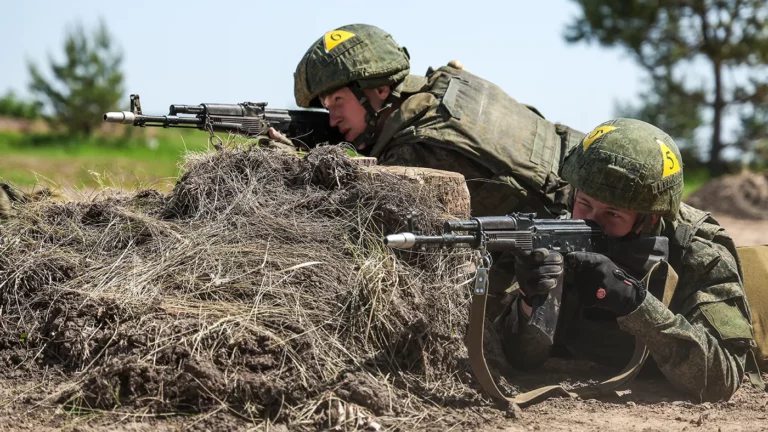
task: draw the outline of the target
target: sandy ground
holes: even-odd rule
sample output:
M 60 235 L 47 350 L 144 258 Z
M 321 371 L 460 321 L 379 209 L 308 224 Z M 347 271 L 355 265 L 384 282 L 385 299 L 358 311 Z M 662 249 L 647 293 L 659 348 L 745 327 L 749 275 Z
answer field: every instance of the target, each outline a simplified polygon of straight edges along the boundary
M 768 221 L 756 220 L 751 220 L 737 219 L 725 216 L 716 216 L 715 217 L 731 236 L 734 240 L 737 246 L 760 245 L 768 244 Z

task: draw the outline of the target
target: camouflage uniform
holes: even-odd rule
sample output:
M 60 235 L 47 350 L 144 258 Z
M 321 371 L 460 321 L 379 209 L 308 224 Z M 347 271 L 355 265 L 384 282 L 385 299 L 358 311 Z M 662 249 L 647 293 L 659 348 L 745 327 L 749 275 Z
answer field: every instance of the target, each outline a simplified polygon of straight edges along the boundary
M 567 184 L 558 175 L 562 159 L 569 149 L 578 143 L 583 134 L 567 127 L 547 121 L 535 110 L 517 102 L 497 86 L 464 70 L 449 66 L 428 70 L 426 77 L 409 74 L 408 51 L 394 42 L 389 34 L 370 25 L 349 25 L 329 32 L 311 46 L 297 68 L 295 75 L 296 103 L 302 107 L 317 106 L 317 96 L 344 86 L 352 89 L 368 112 L 369 131 L 361 139 L 373 147 L 369 153 L 383 165 L 414 166 L 459 172 L 464 175 L 471 197 L 472 216 L 498 215 L 513 212 L 536 212 L 541 219 L 561 215 L 566 212 Z M 393 109 L 383 125 L 377 123 L 378 113 L 372 110 L 359 89 L 391 85 L 391 98 L 386 104 Z M 499 292 L 510 285 L 513 274 L 502 270 L 509 257 L 496 257 L 490 292 Z
M 563 214 L 566 208 L 566 184 L 558 175 L 562 159 L 568 149 L 578 143 L 583 135 L 563 125 L 556 125 L 544 119 L 536 110 L 519 103 L 493 84 L 466 71 L 448 66 L 429 70 L 426 77 L 409 74 L 409 60 L 406 48 L 397 45 L 389 34 L 373 26 L 357 24 L 341 27 L 328 33 L 313 44 L 302 59 L 295 74 L 296 103 L 302 107 L 318 106 L 317 95 L 346 86 L 354 91 L 385 85 L 392 86 L 391 113 L 384 124 L 366 138 L 372 147 L 370 155 L 378 158 L 379 164 L 426 167 L 463 173 L 467 180 L 472 200 L 472 211 L 475 216 L 497 215 L 517 211 L 535 211 L 542 217 Z M 369 112 L 371 122 L 378 115 L 374 112 Z M 368 101 L 360 100 L 365 107 Z
M 679 202 L 682 192 L 682 172 L 678 150 L 667 134 L 645 123 L 623 118 L 603 124 L 590 133 L 566 160 L 563 175 L 576 188 L 597 200 L 620 208 L 663 215 L 653 234 L 667 237 L 670 242 L 669 262 L 678 274 L 679 279 L 668 309 L 660 300 L 664 287 L 648 286 L 649 294 L 635 311 L 621 317 L 601 309 L 582 307 L 576 289 L 565 285 L 561 312 L 555 339 L 555 348 L 563 348 L 572 355 L 608 365 L 625 366 L 631 356 L 635 337 L 646 344 L 657 366 L 675 387 L 699 401 L 727 400 L 739 387 L 744 371 L 747 352 L 753 344 L 749 310 L 743 289 L 741 268 L 733 241 L 710 215 Z M 545 361 L 553 347 L 538 338 L 525 323 L 516 298 L 498 322 L 509 362 L 520 368 L 534 368 Z

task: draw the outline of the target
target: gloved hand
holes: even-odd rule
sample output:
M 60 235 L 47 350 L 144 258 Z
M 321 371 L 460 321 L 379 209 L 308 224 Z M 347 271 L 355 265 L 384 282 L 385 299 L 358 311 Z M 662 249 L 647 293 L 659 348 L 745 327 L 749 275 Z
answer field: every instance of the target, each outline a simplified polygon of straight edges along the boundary
M 564 266 L 563 256 L 557 252 L 551 252 L 544 248 L 533 250 L 529 255 L 521 256 L 516 256 L 515 263 L 515 272 L 521 291 L 525 294 L 523 299 L 527 305 L 531 306 L 533 297 L 540 295 L 545 296 L 562 281 Z
M 573 252 L 566 255 L 565 259 L 569 272 L 573 272 L 580 297 L 586 306 L 593 306 L 614 312 L 618 316 L 625 316 L 637 309 L 645 298 L 647 290 L 643 282 L 629 275 L 606 256 L 601 254 L 589 252 Z

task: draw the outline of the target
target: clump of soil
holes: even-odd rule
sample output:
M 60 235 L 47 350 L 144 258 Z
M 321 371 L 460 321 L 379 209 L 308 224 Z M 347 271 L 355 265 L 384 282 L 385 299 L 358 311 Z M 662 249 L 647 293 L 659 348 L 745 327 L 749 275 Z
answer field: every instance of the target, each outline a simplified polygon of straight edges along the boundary
M 768 220 L 768 173 L 745 173 L 740 175 L 724 176 L 713 180 L 704 185 L 689 196 L 685 201 L 695 207 L 713 213 L 715 217 L 723 215 L 741 219 Z
M 77 412 L 120 409 L 146 413 L 214 413 L 223 409 L 249 421 L 287 424 L 292 428 L 406 426 L 412 421 L 430 421 L 440 429 L 438 405 L 473 405 L 481 402 L 480 394 L 468 387 L 469 375 L 462 338 L 467 321 L 471 253 L 401 253 L 382 247 L 381 236 L 405 228 L 406 216 L 416 209 L 420 228 L 430 234 L 439 230 L 446 215 L 436 196 L 397 177 L 363 175 L 340 147 L 318 147 L 305 157 L 261 148 L 242 148 L 189 156 L 183 176 L 168 197 L 155 191 L 107 194 L 80 203 L 32 202 L 16 208 L 16 216 L 0 226 L 0 380 L 56 373 L 58 388 L 31 399 Z

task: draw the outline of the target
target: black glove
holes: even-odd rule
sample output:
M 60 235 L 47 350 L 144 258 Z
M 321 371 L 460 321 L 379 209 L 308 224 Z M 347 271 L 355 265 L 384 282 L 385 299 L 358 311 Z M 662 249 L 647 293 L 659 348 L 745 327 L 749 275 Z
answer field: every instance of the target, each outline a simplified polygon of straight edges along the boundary
M 636 310 L 645 298 L 647 290 L 643 282 L 636 279 L 628 274 L 607 257 L 601 254 L 588 252 L 571 252 L 565 258 L 569 272 L 573 272 L 580 297 L 586 306 L 593 306 L 614 312 L 618 316 L 624 316 Z
M 529 306 L 532 305 L 532 298 L 539 295 L 545 296 L 561 282 L 564 269 L 564 261 L 562 255 L 557 252 L 551 252 L 544 248 L 533 250 L 529 255 L 521 256 L 516 256 L 515 263 L 515 273 L 521 290 L 524 294 L 523 299 Z

